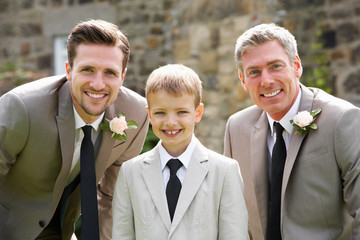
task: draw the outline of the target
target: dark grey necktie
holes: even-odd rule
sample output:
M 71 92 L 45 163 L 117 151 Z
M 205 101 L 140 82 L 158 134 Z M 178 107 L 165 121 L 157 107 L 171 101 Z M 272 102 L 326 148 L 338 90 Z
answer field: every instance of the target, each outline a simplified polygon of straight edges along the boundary
M 281 204 L 281 193 L 283 173 L 287 152 L 286 151 L 286 146 L 282 134 L 284 129 L 278 122 L 274 122 L 274 126 L 276 131 L 276 141 L 272 151 L 271 170 L 270 196 L 270 203 L 268 223 L 267 240 L 281 240 L 280 220 Z
M 176 174 L 178 170 L 182 165 L 182 163 L 177 159 L 170 159 L 167 163 L 168 168 L 169 166 L 170 172 L 170 176 L 169 180 L 167 184 L 166 191 L 167 200 L 168 204 L 169 212 L 171 220 L 172 221 L 176 207 L 178 199 L 181 189 L 181 183 L 179 179 Z
M 92 126 L 87 125 L 81 128 L 84 133 L 84 137 L 82 141 L 80 155 L 80 169 L 81 203 L 81 240 L 98 240 L 99 238 L 98 208 L 97 201 L 97 187 L 95 169 L 95 164 L 94 149 L 93 144 L 91 138 Z

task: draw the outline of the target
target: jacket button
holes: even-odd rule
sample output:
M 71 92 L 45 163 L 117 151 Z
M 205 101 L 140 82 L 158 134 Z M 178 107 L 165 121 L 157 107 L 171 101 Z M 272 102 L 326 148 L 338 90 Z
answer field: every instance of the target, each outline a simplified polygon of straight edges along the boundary
M 46 226 L 46 222 L 44 220 L 40 220 L 39 222 L 39 226 L 43 228 Z

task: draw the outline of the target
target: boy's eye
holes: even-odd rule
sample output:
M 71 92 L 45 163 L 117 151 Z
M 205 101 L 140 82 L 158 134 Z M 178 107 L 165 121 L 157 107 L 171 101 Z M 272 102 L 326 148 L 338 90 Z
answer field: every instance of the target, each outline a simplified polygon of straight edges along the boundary
M 164 115 L 165 113 L 161 111 L 157 111 L 159 112 L 155 112 L 154 115 Z
M 188 112 L 184 110 L 177 112 L 180 114 L 186 114 Z

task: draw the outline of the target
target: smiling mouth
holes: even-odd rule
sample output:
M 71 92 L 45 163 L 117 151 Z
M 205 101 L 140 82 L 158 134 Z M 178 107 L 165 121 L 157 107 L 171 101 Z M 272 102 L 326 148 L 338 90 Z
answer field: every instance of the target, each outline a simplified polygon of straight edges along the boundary
M 166 134 L 170 135 L 174 135 L 180 132 L 182 130 L 177 130 L 171 131 L 163 130 Z
M 87 92 L 85 93 L 92 98 L 97 99 L 99 99 L 105 97 L 106 94 L 99 94 Z
M 273 97 L 279 94 L 282 90 L 277 90 L 275 91 L 270 93 L 264 94 L 262 94 L 262 96 L 267 97 Z

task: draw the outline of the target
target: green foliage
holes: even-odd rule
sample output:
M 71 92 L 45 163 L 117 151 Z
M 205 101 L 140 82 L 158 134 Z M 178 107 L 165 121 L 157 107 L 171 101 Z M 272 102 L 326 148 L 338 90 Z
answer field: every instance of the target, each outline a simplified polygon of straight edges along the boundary
M 149 124 L 149 128 L 145 141 L 142 151 L 142 153 L 146 152 L 150 150 L 154 147 L 155 147 L 159 140 L 157 136 L 153 132 L 151 124 Z
M 43 74 L 37 74 L 33 71 L 24 69 L 20 61 L 16 62 L 17 63 L 6 62 L 1 66 L 0 67 L 0 96 L 2 95 L 13 88 L 28 82 L 41 78 L 45 77 L 45 75 Z
M 329 70 L 329 61 L 323 50 L 323 44 L 321 43 L 313 43 L 311 46 L 311 51 L 310 55 L 312 60 L 312 67 L 306 71 L 306 76 L 303 80 L 305 85 L 309 87 L 316 87 L 321 89 L 331 94 L 332 90 L 328 83 L 328 79 L 330 71 Z M 318 38 L 320 38 L 322 33 L 319 31 L 317 34 Z

